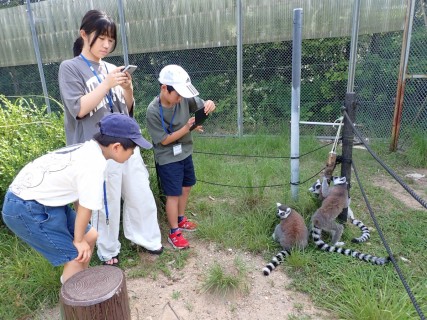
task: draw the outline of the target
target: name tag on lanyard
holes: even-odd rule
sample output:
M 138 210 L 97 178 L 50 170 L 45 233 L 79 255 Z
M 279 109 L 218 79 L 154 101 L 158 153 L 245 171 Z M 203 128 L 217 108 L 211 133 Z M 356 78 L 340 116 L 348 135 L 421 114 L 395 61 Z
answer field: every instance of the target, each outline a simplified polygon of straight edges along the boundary
M 173 155 L 176 156 L 182 153 L 182 144 L 180 143 L 173 146 Z

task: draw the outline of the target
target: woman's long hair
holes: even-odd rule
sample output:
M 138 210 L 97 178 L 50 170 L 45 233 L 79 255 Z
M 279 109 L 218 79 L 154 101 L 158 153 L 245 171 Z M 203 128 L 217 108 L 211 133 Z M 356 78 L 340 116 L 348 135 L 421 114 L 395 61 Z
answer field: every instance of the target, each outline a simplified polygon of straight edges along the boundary
M 117 42 L 117 30 L 115 22 L 105 12 L 97 10 L 89 10 L 85 15 L 82 20 L 81 24 L 80 29 L 85 31 L 86 35 L 91 35 L 94 31 L 94 36 L 90 44 L 90 48 L 94 44 L 98 37 L 104 35 L 110 37 L 115 40 L 111 53 L 115 50 Z M 82 51 L 84 43 L 81 36 L 75 40 L 73 47 L 73 52 L 74 56 L 78 56 Z

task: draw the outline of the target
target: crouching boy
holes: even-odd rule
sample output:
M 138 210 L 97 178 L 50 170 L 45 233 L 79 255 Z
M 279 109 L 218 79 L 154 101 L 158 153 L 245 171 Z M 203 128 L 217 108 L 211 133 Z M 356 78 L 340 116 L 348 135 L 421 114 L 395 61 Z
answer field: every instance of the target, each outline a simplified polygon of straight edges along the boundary
M 93 210 L 100 210 L 107 201 L 104 197 L 104 175 L 108 158 L 120 163 L 128 160 L 137 145 L 145 149 L 149 149 L 153 146 L 141 136 L 140 129 L 136 121 L 132 118 L 122 114 L 115 113 L 105 116 L 99 123 L 100 131 L 94 135 L 93 139 L 82 144 L 73 145 L 49 153 L 40 157 L 26 165 L 19 173 L 9 187 L 4 200 L 2 215 L 5 224 L 19 237 L 41 254 L 54 266 L 64 265 L 61 282 L 64 282 L 74 274 L 88 268 L 97 238 L 97 231 L 88 224 Z M 79 205 L 76 213 L 69 205 L 78 200 Z

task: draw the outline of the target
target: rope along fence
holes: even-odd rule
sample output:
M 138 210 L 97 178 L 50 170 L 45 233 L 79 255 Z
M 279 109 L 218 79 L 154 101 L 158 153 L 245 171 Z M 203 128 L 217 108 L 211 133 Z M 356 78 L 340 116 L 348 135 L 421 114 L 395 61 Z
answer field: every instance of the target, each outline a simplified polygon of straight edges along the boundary
M 354 171 L 356 179 L 372 220 L 384 246 L 397 273 L 411 301 L 421 320 L 426 319 L 420 308 L 402 272 L 399 267 L 387 242 L 384 235 L 381 230 L 363 187 L 361 181 L 359 177 L 358 171 L 353 160 L 352 163 L 352 167 Z M 380 159 L 378 157 L 364 141 L 361 135 L 350 121 L 353 131 L 358 137 L 368 151 L 381 165 L 386 171 L 392 175 L 394 179 L 400 183 L 404 189 L 414 197 L 423 207 L 427 208 L 426 202 L 421 199 L 415 192 L 404 183 L 400 177 L 399 177 Z M 344 111 L 344 116 L 348 118 L 348 114 Z
M 409 194 L 425 208 L 427 209 L 427 202 L 420 197 L 420 196 L 416 194 L 414 190 L 409 187 L 395 172 L 384 163 L 366 143 L 364 139 L 360 133 L 355 127 L 350 120 L 349 116 L 348 116 L 347 112 L 344 111 L 344 116 L 348 119 L 350 124 L 351 124 L 353 131 L 363 144 L 366 149 L 379 164 L 398 182 Z
M 358 173 L 353 161 L 352 165 L 355 175 L 357 181 L 361 192 L 367 207 L 376 229 L 386 250 L 395 269 L 411 300 L 416 310 L 420 317 L 420 319 L 424 320 L 425 318 L 409 286 L 399 267 L 385 238 L 377 221 L 376 217 L 368 200 L 365 192 L 362 185 Z

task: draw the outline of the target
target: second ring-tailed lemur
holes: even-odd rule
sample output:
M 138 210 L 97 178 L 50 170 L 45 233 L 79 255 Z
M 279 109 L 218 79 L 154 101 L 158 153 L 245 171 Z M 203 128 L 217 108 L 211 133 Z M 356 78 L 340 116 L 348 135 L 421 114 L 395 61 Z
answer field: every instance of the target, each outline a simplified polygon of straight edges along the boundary
M 353 225 L 357 226 L 362 232 L 361 236 L 357 238 L 352 238 L 352 242 L 356 243 L 360 243 L 365 242 L 370 239 L 370 232 L 368 228 L 364 225 L 362 221 L 355 219 L 354 214 L 350 207 L 351 199 L 349 196 L 348 201 L 348 217 Z M 309 188 L 309 191 L 316 195 L 319 199 L 323 201 L 329 194 L 330 186 L 331 179 L 337 178 L 333 176 L 329 179 L 324 176 L 321 183 L 319 179 Z
M 373 263 L 374 264 L 383 265 L 389 261 L 389 257 L 382 258 L 358 252 L 353 250 L 340 247 L 345 243 L 340 242 L 343 231 L 343 225 L 336 222 L 336 219 L 343 209 L 348 207 L 349 202 L 346 178 L 344 177 L 333 177 L 334 186 L 328 190 L 329 192 L 323 201 L 321 207 L 316 210 L 311 219 L 312 228 L 311 232 L 312 238 L 318 248 L 324 251 L 341 253 L 345 255 L 354 257 L 364 261 Z M 322 231 L 330 232 L 332 245 L 326 244 L 321 238 Z

